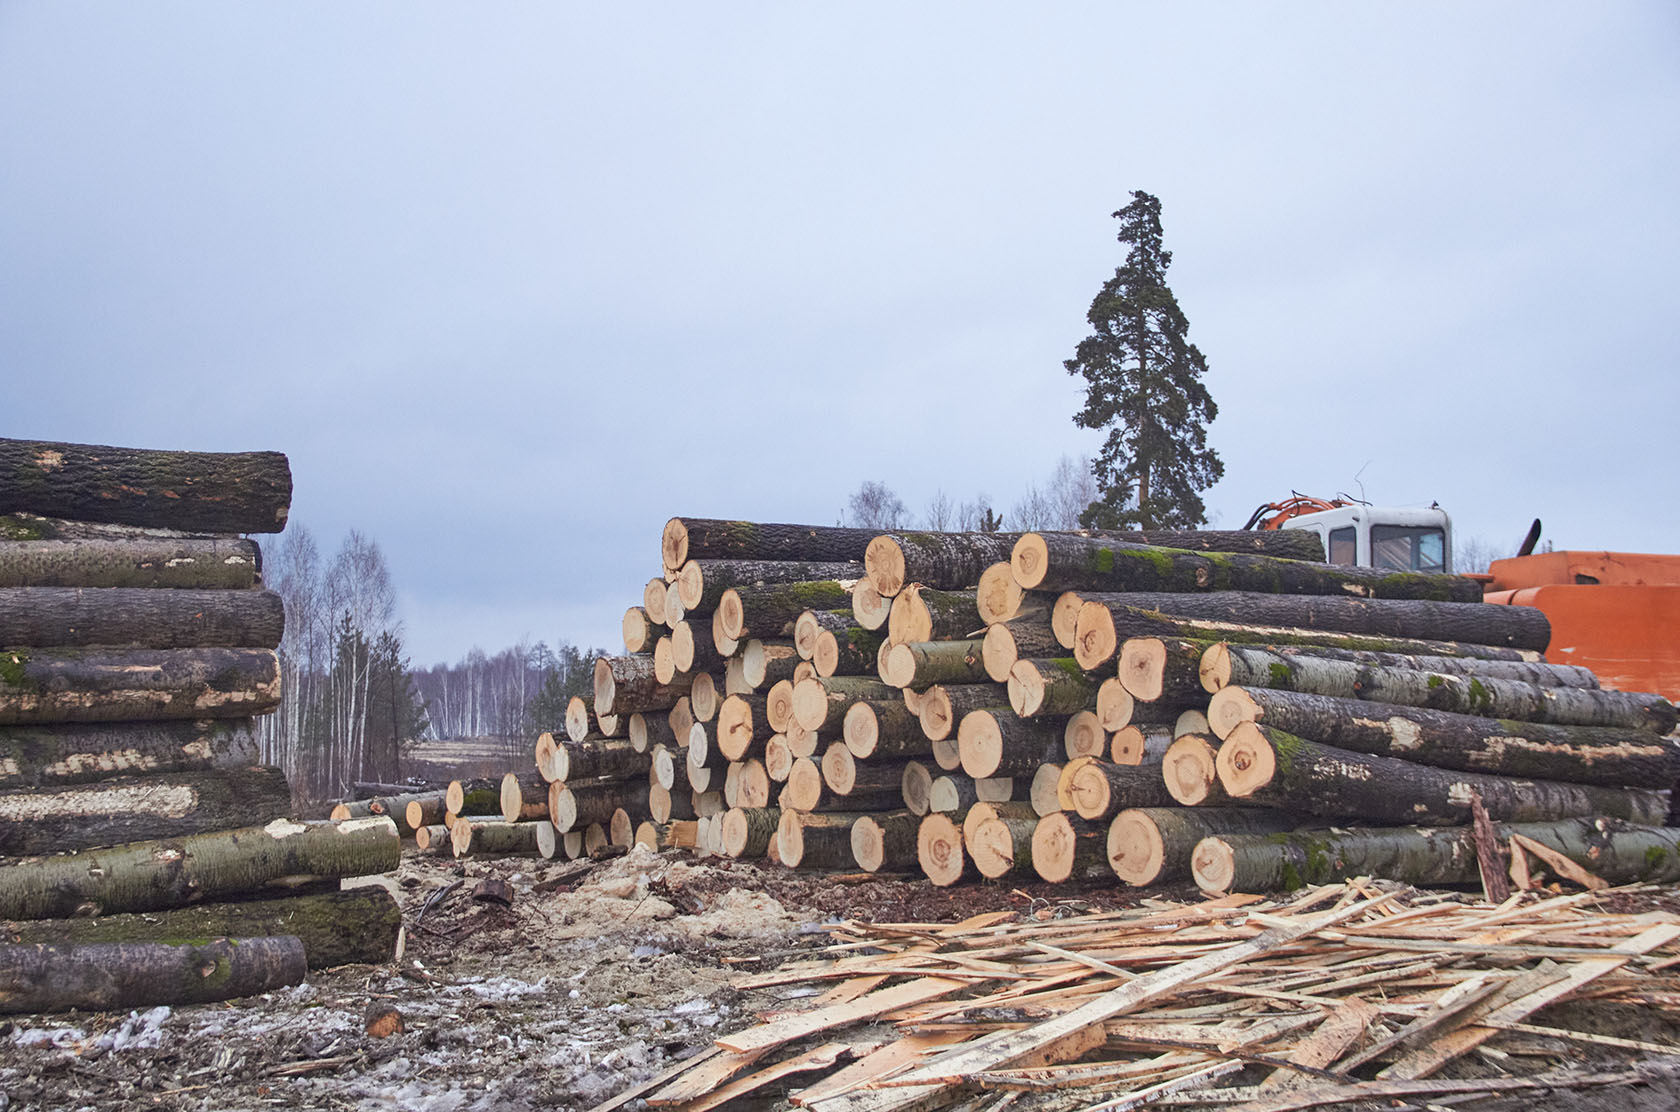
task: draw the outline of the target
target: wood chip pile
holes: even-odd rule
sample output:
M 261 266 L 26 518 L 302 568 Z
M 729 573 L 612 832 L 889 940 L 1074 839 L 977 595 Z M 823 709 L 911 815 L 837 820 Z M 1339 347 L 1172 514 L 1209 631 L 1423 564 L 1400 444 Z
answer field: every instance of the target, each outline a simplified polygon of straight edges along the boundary
M 1556 1003 L 1584 1000 L 1671 1008 L 1680 1002 L 1680 916 L 1608 913 L 1588 894 L 1538 900 L 1522 893 L 1495 905 L 1387 885 L 1353 882 L 1313 888 L 1284 904 L 1245 895 L 1061 919 L 993 912 L 955 925 L 845 923 L 821 958 L 737 978 L 739 988 L 823 988 L 808 1010 L 773 1014 L 596 1109 L 605 1112 L 639 1098 L 653 1106 L 699 1112 L 790 1088 L 793 1105 L 823 1112 L 879 1112 L 940 1107 L 967 1099 L 969 1108 L 1046 1107 L 1117 1111 L 1147 1104 L 1195 1103 L 1255 1112 L 1285 1112 L 1344 1101 L 1412 1099 L 1427 1107 L 1457 1097 L 1640 1083 L 1662 1068 L 1585 1070 L 1570 1063 L 1577 1050 L 1666 1056 L 1680 1070 L 1680 1047 L 1576 1031 L 1544 1023 L 1534 1013 Z M 1440 1076 L 1473 1055 L 1478 1076 L 1457 1080 Z
M 675 518 L 662 534 L 662 570 L 623 619 L 627 654 L 597 662 L 593 704 L 575 702 L 565 737 L 538 739 L 537 768 L 547 782 L 550 831 L 538 851 L 577 854 L 613 840 L 779 860 L 786 866 L 923 872 L 937 884 L 1023 873 L 1054 882 L 1097 872 L 1139 885 L 1193 879 L 1207 891 L 1267 891 L 1372 874 L 1418 884 L 1531 882 L 1539 872 L 1597 884 L 1680 878 L 1680 832 L 1663 826 L 1680 761 L 1675 708 L 1660 696 L 1604 690 L 1589 670 L 1544 662 L 1550 626 L 1537 609 L 1483 604 L 1476 579 L 1325 565 L 1318 537 L 1302 531 L 1153 534 L 916 533 Z
M 283 608 L 279 596 L 263 588 L 259 547 L 240 533 L 280 531 L 292 496 L 289 464 L 282 454 L 168 452 L 0 439 L 0 1011 L 114 1008 L 232 998 L 301 980 L 307 967 L 389 958 L 401 919 L 385 890 L 338 893 L 338 878 L 387 871 L 399 855 L 387 820 L 345 826 L 291 823 L 288 783 L 280 769 L 260 766 L 253 718 L 278 706 Z M 229 904 L 279 887 L 293 897 Z

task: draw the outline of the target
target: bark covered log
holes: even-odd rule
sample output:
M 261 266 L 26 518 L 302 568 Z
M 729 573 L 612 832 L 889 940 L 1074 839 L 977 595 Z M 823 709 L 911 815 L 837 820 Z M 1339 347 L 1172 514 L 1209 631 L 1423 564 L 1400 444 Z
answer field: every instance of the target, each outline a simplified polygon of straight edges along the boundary
M 985 708 L 1006 707 L 1009 703 L 1009 691 L 1005 684 L 969 684 L 935 685 L 921 694 L 918 705 L 918 718 L 924 734 L 929 740 L 940 741 L 954 736 L 964 716 L 974 711 Z
M 1058 641 L 1047 618 L 1035 614 L 989 625 L 982 641 L 982 660 L 986 673 L 994 682 L 1005 683 L 1014 664 L 1021 659 L 1060 656 L 1064 647 Z
M 765 856 L 776 837 L 781 817 L 780 809 L 770 806 L 750 809 L 732 808 L 722 816 L 722 836 L 723 852 L 730 857 L 741 859 L 753 859 Z
M 137 537 L 129 539 L 35 540 L 0 540 L 0 588 L 101 588 L 239 590 L 255 586 L 260 557 L 254 541 L 236 538 L 159 538 Z
M 661 550 L 665 569 L 674 573 L 690 559 L 709 559 L 822 562 L 859 561 L 878 530 L 841 527 L 674 517 L 663 528 Z
M 974 587 L 988 566 L 1009 559 L 1012 547 L 1019 534 L 973 532 L 966 533 L 908 532 L 884 534 L 874 537 L 867 547 L 864 560 L 870 582 L 876 591 L 884 597 L 894 597 L 910 583 L 920 583 L 939 590 L 959 590 Z
M 1279 595 L 1308 595 L 1446 601 L 1480 603 L 1481 584 L 1467 577 L 1324 564 L 1259 555 L 1191 551 L 1081 537 L 1073 534 L 1035 533 L 1024 535 L 1013 547 L 1011 560 L 1018 584 L 1028 590 L 1151 591 L 1245 591 Z
M 259 748 L 251 719 L 207 719 L 144 723 L 20 726 L 0 728 L 0 789 L 27 788 L 101 780 L 116 775 L 191 771 L 222 767 L 248 767 L 256 762 Z
M 983 641 L 976 639 L 963 640 L 896 643 L 887 650 L 881 676 L 890 686 L 923 688 L 936 684 L 960 684 L 983 683 L 989 679 L 982 656 Z
M 1103 866 L 1106 859 L 1106 824 L 1090 822 L 1068 812 L 1058 812 L 1041 818 L 1035 828 L 1031 842 L 1032 866 L 1042 880 L 1059 884 Z
M 1221 783 L 1232 798 L 1321 816 L 1390 824 L 1457 825 L 1471 821 L 1471 793 L 1478 793 L 1490 817 L 1498 821 L 1526 822 L 1585 816 L 1605 816 L 1649 825 L 1661 824 L 1666 814 L 1666 800 L 1660 792 L 1517 779 L 1433 768 L 1394 758 L 1364 754 L 1317 744 L 1252 722 L 1238 725 L 1220 748 L 1216 759 Z
M 871 676 L 876 673 L 881 652 L 886 640 L 885 636 L 878 631 L 868 631 L 860 627 L 841 631 L 822 630 L 817 636 L 815 647 L 811 661 L 819 678 L 839 676 Z
M 846 607 L 851 601 L 851 590 L 835 580 L 790 582 L 729 589 L 723 593 L 713 617 L 714 639 L 721 643 L 730 640 L 791 638 L 794 626 L 802 612 L 809 610 L 831 610 Z
M 1082 819 L 1107 823 L 1123 810 L 1131 808 L 1166 807 L 1174 802 L 1163 783 L 1161 753 L 1156 751 L 1153 759 L 1134 765 L 1121 764 L 1090 758 L 1068 763 L 1064 770 L 1063 777 L 1072 811 Z
M 894 643 L 960 640 L 982 635 L 984 627 L 977 614 L 974 591 L 939 591 L 917 584 L 912 584 L 893 598 L 887 626 L 888 639 Z
M 597 660 L 594 667 L 593 686 L 594 701 L 592 711 L 596 715 L 626 716 L 633 713 L 669 709 L 688 691 L 692 678 L 688 676 L 678 676 L 666 685 L 657 680 L 653 655 L 648 655 L 604 657 Z
M 997 776 L 1032 775 L 1041 764 L 1058 761 L 1062 753 L 1065 722 L 1054 718 L 1022 719 L 1006 708 L 981 708 L 965 714 L 959 724 L 957 735 L 960 764 L 964 773 L 978 780 Z
M 969 870 L 970 861 L 965 854 L 960 815 L 933 813 L 923 817 L 918 827 L 917 850 L 918 862 L 924 874 L 936 886 L 950 886 L 962 879 Z
M 999 879 L 1012 873 L 1026 875 L 1034 874 L 1032 848 L 1039 818 L 1016 814 L 996 816 L 971 825 L 965 820 L 964 845 L 977 870 L 987 879 Z
M 780 583 L 811 582 L 830 580 L 850 584 L 864 577 L 863 563 L 857 561 L 823 562 L 767 560 L 692 559 L 682 566 L 674 582 L 683 608 L 689 615 L 707 615 L 715 611 L 724 593 L 731 588 L 757 587 Z
M 303 981 L 307 968 L 303 942 L 294 935 L 272 937 L 219 939 L 199 944 L 132 942 L 0 946 L 0 1013 L 53 1012 L 75 1009 L 116 1011 L 165 1004 L 209 1003 L 263 993 Z
M 116 778 L 95 783 L 22 790 L 0 794 L 0 855 L 42 854 L 143 840 L 164 839 L 266 823 L 287 816 L 292 802 L 284 773 L 277 768 L 220 769 Z
M 0 725 L 247 717 L 272 711 L 280 701 L 279 661 L 272 650 L 225 648 L 158 650 L 48 650 L 0 649 Z
M 1232 686 L 1219 691 L 1210 702 L 1209 717 L 1215 733 L 1227 737 L 1240 722 L 1251 721 L 1339 748 L 1401 758 L 1438 767 L 1511 776 L 1607 786 L 1648 786 L 1671 783 L 1680 777 L 1680 743 L 1645 730 L 1544 724 L 1279 690 Z
M 280 596 L 267 590 L 162 590 L 139 588 L 19 587 L 0 589 L 0 644 L 12 648 L 34 646 L 70 647 L 95 645 L 113 648 L 163 649 L 236 648 L 277 648 L 283 632 L 284 610 Z
M 208 533 L 272 533 L 284 529 L 292 493 L 292 478 L 286 456 L 276 452 L 219 453 L 151 450 L 106 446 L 0 439 L 0 515 L 21 512 L 69 519 Z
M 1087 708 L 1094 708 L 1099 680 L 1081 669 L 1077 662 L 1071 658 L 1019 659 L 1012 669 L 1007 686 L 1010 704 L 1017 714 L 1025 718 L 1040 715 L 1070 715 Z
M 843 740 L 854 756 L 864 759 L 913 757 L 928 754 L 932 743 L 922 732 L 918 716 L 911 713 L 901 700 L 889 699 L 880 700 L 861 700 L 852 704 L 845 713 L 842 729 Z
M 846 711 L 851 704 L 860 699 L 884 700 L 896 696 L 898 691 L 872 678 L 838 676 L 805 680 L 793 688 L 793 722 L 804 729 L 823 736 L 838 735 L 842 729 Z
M 381 873 L 397 868 L 402 846 L 393 821 L 379 816 L 337 823 L 278 820 L 267 825 L 83 852 L 72 856 L 30 858 L 9 862 L 0 873 L 0 919 L 66 918 L 73 915 L 147 911 L 260 893 L 272 888 L 289 889 L 309 881 Z
M 1218 645 L 1204 653 L 1203 679 L 1209 684 L 1290 690 L 1340 698 L 1420 707 L 1488 717 L 1532 722 L 1645 730 L 1659 735 L 1672 731 L 1677 723 L 1677 709 L 1660 695 L 1593 689 L 1542 687 L 1513 680 L 1374 667 L 1348 661 L 1275 653 L 1252 647 Z
M 906 810 L 875 815 L 861 815 L 851 825 L 849 836 L 853 857 L 859 868 L 871 873 L 885 871 L 898 872 L 917 867 L 917 837 L 920 819 Z
M 850 830 L 859 813 L 837 812 L 825 814 L 811 814 L 785 809 L 781 814 L 777 837 L 778 855 L 783 865 L 792 868 L 846 868 L 853 863 Z
M 1121 880 L 1136 887 L 1191 879 L 1193 853 L 1202 839 L 1232 835 L 1270 834 L 1293 829 L 1297 820 L 1290 813 L 1266 808 L 1216 807 L 1188 808 L 1158 807 L 1130 809 L 1120 812 L 1110 824 L 1106 844 L 1109 865 Z
M 1175 738 L 1163 757 L 1163 781 L 1173 799 L 1185 807 L 1214 806 L 1231 803 L 1230 798 L 1220 780 L 1217 764 L 1217 747 L 1207 737 L 1191 734 Z

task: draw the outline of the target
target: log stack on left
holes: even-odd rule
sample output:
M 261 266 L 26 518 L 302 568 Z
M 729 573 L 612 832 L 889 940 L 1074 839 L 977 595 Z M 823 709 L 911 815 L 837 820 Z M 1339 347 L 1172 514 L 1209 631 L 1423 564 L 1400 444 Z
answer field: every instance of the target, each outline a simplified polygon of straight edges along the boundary
M 165 878 L 194 838 L 233 838 L 235 856 L 266 852 L 248 829 L 243 840 L 224 832 L 283 824 L 290 809 L 289 787 L 280 769 L 259 767 L 254 717 L 274 710 L 281 696 L 277 649 L 285 624 L 281 599 L 262 585 L 260 550 L 245 534 L 283 529 L 292 492 L 289 466 L 283 454 L 173 452 L 0 439 L 0 919 L 42 919 L 172 907 L 259 892 L 274 879 L 242 863 L 219 891 Z M 1 1009 L 128 1006 L 155 988 L 154 1003 L 205 999 L 204 988 L 180 970 L 222 969 L 210 980 L 244 991 L 262 991 L 303 973 L 295 944 L 237 947 L 228 954 L 163 952 L 155 945 L 215 934 L 202 919 L 161 935 L 138 917 L 94 941 L 50 925 L 0 936 Z M 55 908 L 22 907 L 63 860 L 43 855 L 115 846 L 128 871 L 115 885 L 157 890 L 145 907 L 127 907 L 128 896 L 96 895 Z M 372 947 L 394 941 L 394 908 L 359 896 L 340 910 L 270 908 L 272 915 L 232 919 L 224 933 L 272 935 L 260 925 L 319 919 L 337 936 L 366 926 Z M 378 852 L 333 864 L 316 875 L 328 878 L 390 868 Z M 344 949 L 305 942 L 302 961 L 343 960 Z M 81 876 L 92 872 L 85 853 L 76 859 Z M 76 996 L 73 985 L 104 984 Z M 58 997 L 40 987 L 65 986 Z

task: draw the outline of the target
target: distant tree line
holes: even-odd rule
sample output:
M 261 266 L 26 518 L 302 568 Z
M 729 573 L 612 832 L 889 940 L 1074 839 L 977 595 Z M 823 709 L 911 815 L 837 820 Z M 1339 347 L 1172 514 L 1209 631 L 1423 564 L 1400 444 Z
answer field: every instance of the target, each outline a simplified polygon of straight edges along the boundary
M 942 489 L 937 491 L 920 517 L 913 516 L 899 497 L 882 481 L 866 480 L 850 498 L 840 520 L 846 525 L 884 530 L 923 528 L 935 531 L 980 532 L 1080 529 L 1080 516 L 1099 496 L 1090 458 L 1063 456 L 1043 483 L 1030 483 L 1024 493 L 1007 511 L 994 510 L 989 496 L 983 493 L 958 503 Z
M 498 737 L 504 739 L 511 758 L 529 758 L 534 737 L 542 731 L 563 729 L 566 705 L 572 697 L 591 693 L 594 661 L 601 653 L 577 648 L 562 639 L 553 649 L 544 642 L 518 644 L 491 655 L 476 646 L 454 665 L 441 664 L 412 672 L 412 680 L 427 709 L 428 727 L 425 738 Z

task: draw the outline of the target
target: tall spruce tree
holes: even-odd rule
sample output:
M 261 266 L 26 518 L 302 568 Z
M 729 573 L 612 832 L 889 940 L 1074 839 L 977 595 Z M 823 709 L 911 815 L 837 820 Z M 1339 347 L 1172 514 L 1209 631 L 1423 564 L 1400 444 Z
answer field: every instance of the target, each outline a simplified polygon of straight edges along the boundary
M 1100 495 L 1080 517 L 1089 528 L 1189 528 L 1205 523 L 1205 508 L 1199 493 L 1221 478 L 1224 464 L 1206 442 L 1206 427 L 1218 410 L 1201 380 L 1207 365 L 1202 353 L 1187 338 L 1188 323 L 1164 277 L 1172 256 L 1162 246 L 1159 199 L 1143 191 L 1133 191 L 1131 204 L 1112 215 L 1121 221 L 1118 240 L 1131 246 L 1126 259 L 1094 299 L 1086 317 L 1094 330 L 1064 364 L 1070 374 L 1082 375 L 1088 384 L 1085 405 L 1073 418 L 1077 426 L 1110 430 L 1094 464 Z

